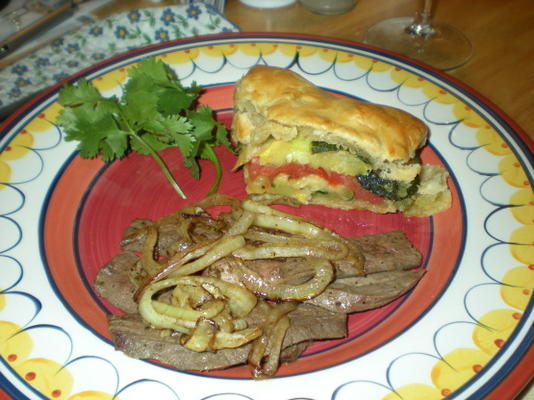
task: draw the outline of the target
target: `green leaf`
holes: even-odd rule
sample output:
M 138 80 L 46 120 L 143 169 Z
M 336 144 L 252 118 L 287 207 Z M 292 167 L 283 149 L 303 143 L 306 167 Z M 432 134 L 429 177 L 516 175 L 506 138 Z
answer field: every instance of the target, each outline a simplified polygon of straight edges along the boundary
M 125 154 L 128 148 L 128 133 L 119 129 L 112 129 L 106 132 L 105 145 L 109 146 L 110 156 L 113 156 L 117 158 L 122 158 Z
M 184 166 L 188 168 L 190 171 L 191 176 L 196 179 L 200 179 L 200 168 L 196 159 L 197 158 L 190 157 L 184 161 Z
M 216 176 L 209 191 L 208 190 L 208 195 L 216 193 L 220 184 L 222 176 L 222 166 L 220 161 L 217 155 L 213 149 L 210 145 L 206 144 L 203 148 L 200 156 L 204 159 L 212 161 L 216 170 Z
M 201 106 L 197 111 L 189 112 L 188 117 L 191 121 L 194 127 L 192 135 L 196 137 L 198 141 L 202 142 L 212 139 L 212 131 L 215 126 L 216 122 L 213 117 L 212 111 L 209 107 L 205 106 Z
M 182 134 L 176 133 L 172 135 L 175 144 L 180 150 L 184 158 L 194 157 L 195 152 L 195 145 L 196 143 L 195 138 L 187 134 Z
M 92 130 L 86 130 L 85 126 L 97 123 L 106 117 L 111 118 L 121 109 L 115 101 L 105 100 L 94 104 L 90 103 L 86 103 L 74 108 L 65 108 L 61 110 L 58 119 L 58 124 L 64 127 L 65 133 L 65 138 L 67 141 L 72 140 L 84 140 L 87 135 L 89 135 Z
M 79 120 L 77 126 L 77 130 L 84 133 L 84 139 L 79 142 L 78 148 L 82 157 L 87 158 L 93 158 L 100 154 L 104 161 L 111 161 L 124 156 L 128 149 L 128 142 L 127 138 L 128 132 L 122 131 L 117 125 L 112 115 L 108 114 L 98 121 L 93 122 L 89 122 L 85 120 Z M 110 141 L 106 140 L 110 137 Z
M 78 118 L 74 110 L 70 108 L 62 108 L 59 114 L 57 121 L 58 125 L 62 126 L 65 132 L 65 137 L 66 141 L 77 140 L 84 134 L 78 131 Z
M 157 105 L 158 111 L 168 115 L 179 113 L 183 110 L 191 107 L 195 100 L 197 96 L 194 94 L 189 93 L 185 91 L 175 89 L 167 88 L 158 91 L 158 103 Z
M 156 93 L 152 91 L 137 93 L 131 91 L 125 98 L 124 116 L 128 122 L 129 122 L 133 129 L 139 129 L 146 121 L 150 121 L 158 115 L 157 106 L 158 99 Z
M 128 74 L 131 79 L 138 79 L 156 83 L 163 86 L 167 85 L 172 86 L 181 87 L 180 81 L 175 80 L 175 75 L 168 65 L 164 63 L 160 60 L 155 58 L 149 58 L 141 60 L 135 67 L 128 70 Z
M 214 162 L 217 158 L 217 157 L 212 148 L 209 144 L 204 144 L 201 149 L 199 156 L 201 159 L 210 161 Z
M 158 136 L 153 135 L 149 134 L 142 134 L 144 135 L 136 135 L 131 137 L 131 146 L 133 150 L 140 154 L 147 155 L 151 154 L 152 151 L 160 152 L 161 151 L 168 148 L 173 147 L 174 143 L 166 143 L 161 141 Z M 142 142 L 139 138 L 142 136 Z
M 339 145 L 335 144 L 328 143 L 323 141 L 312 141 L 311 144 L 311 151 L 313 154 L 317 153 L 335 151 L 342 151 L 343 147 Z
M 168 136 L 169 140 L 172 140 L 173 135 L 177 133 L 180 134 L 184 134 L 190 132 L 192 128 L 192 124 L 187 118 L 177 115 L 164 116 L 164 115 L 157 113 L 150 119 L 143 122 L 142 128 L 150 132 L 164 136 Z
M 96 88 L 89 82 L 83 78 L 78 81 L 76 86 L 69 84 L 65 84 L 61 89 L 59 93 L 59 100 L 62 105 L 67 106 L 76 106 L 80 105 L 84 103 L 93 103 L 104 99 Z
M 226 128 L 223 124 L 219 123 L 217 123 L 216 128 L 215 139 L 216 137 L 216 145 L 223 145 L 230 150 L 235 153 L 235 149 L 233 145 L 230 141 L 228 136 L 228 132 Z

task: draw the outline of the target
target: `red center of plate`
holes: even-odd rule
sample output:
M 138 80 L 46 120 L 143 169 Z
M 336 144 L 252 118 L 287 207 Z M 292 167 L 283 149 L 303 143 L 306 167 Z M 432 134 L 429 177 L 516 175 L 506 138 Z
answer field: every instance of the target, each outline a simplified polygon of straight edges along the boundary
M 202 178 L 196 181 L 182 165 L 178 151 L 168 150 L 163 155 L 188 197 L 185 201 L 177 196 L 150 157 L 133 155 L 106 166 L 100 160 L 85 160 L 75 157 L 65 169 L 54 188 L 46 213 L 44 227 L 44 249 L 51 277 L 64 301 L 75 314 L 98 334 L 109 339 L 106 314 L 121 312 L 99 297 L 91 287 L 98 270 L 120 251 L 119 243 L 126 227 L 136 218 L 156 219 L 201 199 L 206 195 L 214 175 L 212 166 L 202 161 Z M 299 360 L 281 367 L 277 375 L 286 375 L 309 372 L 347 361 L 370 351 L 398 335 L 424 314 L 445 289 L 454 271 L 462 249 L 464 233 L 462 211 L 456 188 L 452 187 L 454 207 L 431 218 L 407 218 L 399 214 L 378 215 L 365 211 L 341 211 L 318 206 L 306 206 L 294 211 L 299 215 L 312 219 L 343 235 L 350 236 L 402 230 L 421 252 L 427 273 L 410 294 L 378 309 L 351 315 L 348 322 L 349 336 L 341 340 L 314 343 Z M 219 192 L 243 199 L 245 193 L 241 172 L 230 172 L 236 157 L 224 149 L 217 149 L 225 171 Z M 232 100 L 233 84 L 208 88 L 201 100 L 217 110 L 230 109 Z M 249 371 L 245 366 L 206 374 L 225 377 L 249 377 Z M 426 163 L 441 164 L 439 157 L 427 147 L 422 156 Z M 227 124 L 231 119 L 231 111 L 219 111 L 218 118 Z

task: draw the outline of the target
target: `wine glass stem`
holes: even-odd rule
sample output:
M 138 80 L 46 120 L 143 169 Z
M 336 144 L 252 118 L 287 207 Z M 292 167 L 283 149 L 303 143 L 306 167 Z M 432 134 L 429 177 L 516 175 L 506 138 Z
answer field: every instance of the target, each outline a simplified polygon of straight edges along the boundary
M 432 25 L 432 12 L 433 0 L 423 0 L 425 1 L 420 1 L 421 5 L 416 13 L 413 22 L 405 30 L 410 34 L 425 38 L 432 36 L 435 32 L 435 31 Z

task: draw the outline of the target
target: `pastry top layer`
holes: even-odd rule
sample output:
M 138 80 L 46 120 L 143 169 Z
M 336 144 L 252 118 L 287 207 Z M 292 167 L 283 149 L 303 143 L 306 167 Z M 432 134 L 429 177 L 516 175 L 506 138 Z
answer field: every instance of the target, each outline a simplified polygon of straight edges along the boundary
M 236 88 L 234 100 L 235 110 L 233 133 L 235 139 L 244 144 L 261 142 L 255 135 L 264 135 L 267 127 L 270 134 L 278 140 L 291 140 L 297 133 L 303 132 L 314 139 L 345 146 L 366 155 L 379 162 L 397 161 L 402 162 L 410 160 L 427 139 L 428 130 L 425 124 L 415 117 L 401 110 L 391 107 L 369 103 L 350 98 L 335 96 L 318 87 L 292 71 L 275 67 L 255 66 L 240 80 Z

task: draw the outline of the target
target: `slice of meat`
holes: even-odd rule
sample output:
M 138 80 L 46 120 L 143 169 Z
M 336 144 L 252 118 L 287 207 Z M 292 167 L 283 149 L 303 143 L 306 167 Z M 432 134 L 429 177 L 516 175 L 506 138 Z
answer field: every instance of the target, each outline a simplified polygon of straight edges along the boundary
M 364 269 L 366 274 L 395 270 L 406 270 L 418 267 L 421 263 L 422 258 L 421 254 L 411 243 L 403 232 L 397 231 L 349 238 L 349 243 L 356 247 L 356 252 L 361 252 L 365 258 Z M 300 261 L 302 260 L 289 261 L 278 259 L 245 261 L 247 266 L 266 278 L 270 278 L 273 282 L 277 280 L 281 283 L 299 284 L 311 278 L 314 270 Z M 332 261 L 335 268 L 337 278 L 345 278 L 363 276 L 361 269 L 350 260 Z M 220 264 L 214 268 L 223 268 L 228 278 L 232 271 Z
M 365 257 L 365 270 L 367 274 L 385 271 L 398 270 L 406 270 L 418 267 L 421 263 L 422 258 L 421 254 L 412 244 L 408 239 L 403 231 L 392 231 L 385 233 L 352 237 L 347 239 L 359 246 Z
M 142 252 L 144 243 L 146 238 L 146 227 L 153 225 L 157 227 L 158 233 L 158 238 L 156 252 L 163 257 L 167 257 L 171 256 L 178 251 L 186 249 L 192 245 L 192 241 L 188 238 L 181 237 L 176 228 L 176 218 L 171 215 L 160 219 L 157 223 L 147 219 L 136 219 L 128 226 L 124 232 L 120 245 L 124 251 L 137 252 Z
M 397 231 L 349 238 L 349 242 L 360 249 L 365 258 L 364 268 L 367 274 L 373 274 L 378 272 L 413 269 L 419 266 L 422 258 L 421 254 L 411 243 L 403 232 Z M 299 259 L 286 260 L 282 259 L 260 259 L 256 260 L 244 261 L 247 267 L 258 273 L 263 277 L 275 283 L 294 284 L 299 284 L 313 277 L 313 269 Z M 232 263 L 227 259 L 223 259 L 208 268 L 206 274 L 231 282 L 238 283 L 240 278 L 234 273 Z M 361 276 L 360 272 L 349 262 L 341 261 L 332 262 L 336 269 L 336 278 L 348 278 Z
M 246 363 L 251 344 L 247 344 L 235 349 L 225 349 L 212 352 L 204 352 L 200 353 L 189 350 L 180 345 L 180 333 L 169 334 L 169 330 L 152 329 L 138 314 L 126 314 L 121 316 L 109 315 L 109 327 L 115 348 L 134 358 L 145 359 L 155 359 L 182 370 L 211 370 L 225 368 Z M 299 355 L 312 340 L 330 339 L 344 337 L 346 333 L 346 315 L 328 311 L 312 305 L 303 304 L 288 315 L 291 321 L 290 327 L 285 337 L 283 347 L 288 350 L 282 353 L 282 360 L 288 360 L 293 359 Z M 251 327 L 255 326 L 253 322 L 260 323 L 265 319 L 265 315 L 258 315 L 257 308 L 250 314 L 255 314 L 247 318 Z
M 135 270 L 136 263 L 140 259 L 133 253 L 127 251 L 116 256 L 98 272 L 94 286 L 99 295 L 106 299 L 116 307 L 128 313 L 132 313 L 137 311 L 137 305 L 133 298 L 137 287 L 133 282 L 131 278 L 131 272 Z
M 297 285 L 306 282 L 314 276 L 314 269 L 312 265 L 303 258 L 288 258 L 286 259 L 261 259 L 244 261 L 244 264 L 250 269 L 257 273 L 268 282 L 270 282 L 274 285 L 279 284 L 286 284 Z
M 132 221 L 132 222 L 125 230 L 121 239 L 120 246 L 123 251 L 141 252 L 143 247 L 143 243 L 145 239 L 146 233 L 144 228 L 151 225 L 155 225 L 153 221 L 149 219 L 143 219 L 139 218 Z
M 417 271 L 388 271 L 371 274 L 364 277 L 347 278 L 337 279 L 327 287 L 323 293 L 307 302 L 334 312 L 343 313 L 349 313 L 363 311 L 373 309 L 384 305 L 403 295 L 415 285 L 424 274 L 424 270 Z
M 342 338 L 347 335 L 347 315 L 337 312 L 333 312 L 317 306 L 310 304 L 303 303 L 298 306 L 296 310 L 288 314 L 291 324 L 284 341 L 284 348 L 296 343 L 299 343 L 311 340 L 318 340 Z
M 280 357 L 280 361 L 283 363 L 287 363 L 296 361 L 300 356 L 307 348 L 314 341 L 306 341 L 308 342 L 303 342 L 295 344 L 287 347 L 282 350 Z
M 147 324 L 142 319 L 138 314 L 127 314 L 119 316 L 113 315 L 109 316 L 109 328 L 112 335 L 112 339 L 116 349 L 120 350 L 130 357 L 141 359 L 154 359 L 182 370 L 209 370 L 225 368 L 245 363 L 250 349 L 250 343 L 235 349 L 225 349 L 214 352 L 197 352 L 184 348 L 180 343 L 180 334 L 176 333 L 170 334 L 168 330 L 153 329 Z
M 298 306 L 296 310 L 288 314 L 291 323 L 283 342 L 282 361 L 295 360 L 312 341 L 346 337 L 347 331 L 347 313 L 366 310 L 379 307 L 402 295 L 416 284 L 425 271 L 404 271 L 419 266 L 422 257 L 402 232 L 390 232 L 384 234 L 363 236 L 349 239 L 354 246 L 361 250 L 365 257 L 365 269 L 368 275 L 364 277 L 357 276 L 362 273 L 351 265 L 335 264 L 337 278 L 321 295 Z M 180 334 L 168 330 L 154 329 L 144 322 L 137 313 L 137 305 L 133 300 L 137 286 L 135 277 L 139 258 L 131 251 L 138 251 L 144 240 L 142 229 L 151 221 L 139 220 L 133 224 L 125 236 L 123 247 L 129 250 L 113 258 L 97 275 L 95 286 L 99 294 L 128 314 L 109 317 L 109 326 L 116 348 L 131 357 L 143 359 L 155 359 L 182 370 L 209 370 L 225 368 L 246 363 L 251 345 L 211 352 L 198 353 L 187 349 L 180 345 Z M 311 277 L 311 271 L 300 259 L 292 259 L 290 263 L 282 259 L 247 261 L 248 266 L 272 281 L 297 284 L 305 281 Z M 161 219 L 158 226 L 159 239 L 158 252 L 169 253 L 179 240 L 176 229 Z M 239 278 L 234 271 L 231 257 L 217 261 L 203 273 L 229 281 L 238 282 Z M 250 326 L 260 326 L 266 318 L 256 308 L 247 318 Z M 208 226 L 205 233 L 201 228 L 194 234 L 204 235 L 218 232 Z

